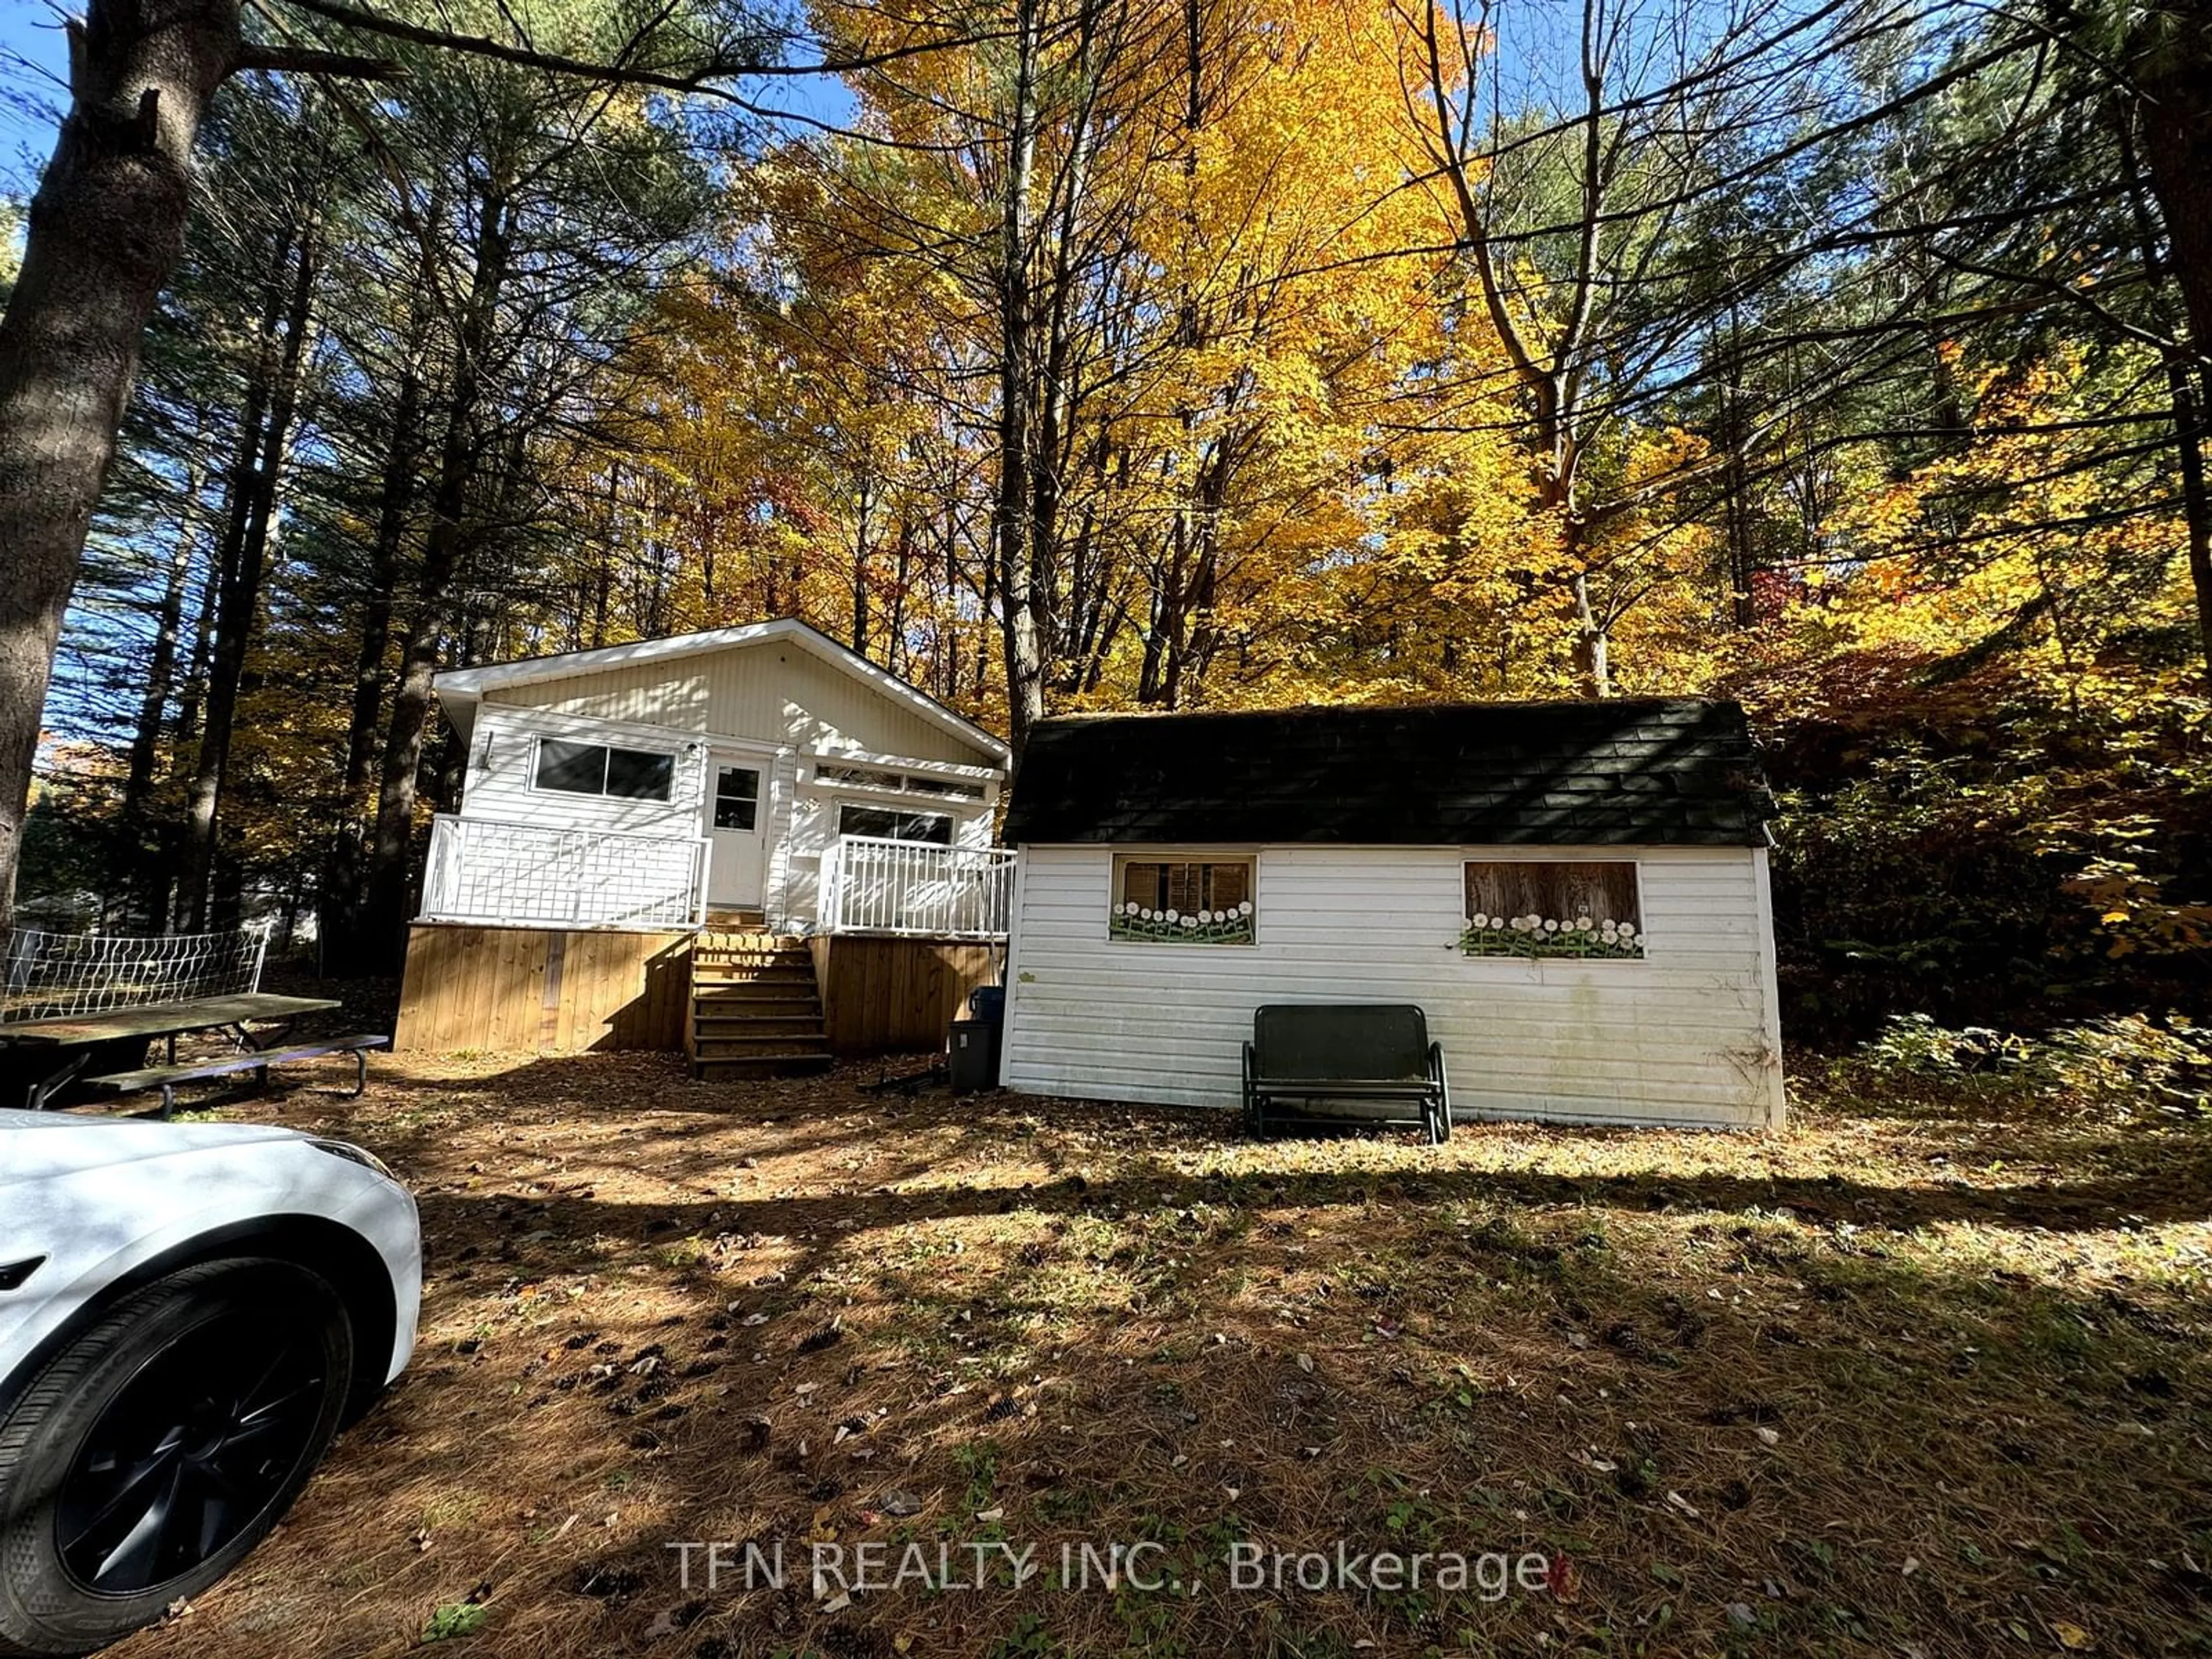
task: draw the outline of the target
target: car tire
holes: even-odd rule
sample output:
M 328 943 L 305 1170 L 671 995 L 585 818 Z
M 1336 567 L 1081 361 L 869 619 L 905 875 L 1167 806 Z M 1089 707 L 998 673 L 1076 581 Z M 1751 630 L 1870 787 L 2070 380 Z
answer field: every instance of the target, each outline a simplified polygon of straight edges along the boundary
M 173 1602 L 198 1595 L 224 1576 L 269 1532 L 309 1478 L 341 1423 L 353 1367 L 353 1331 L 343 1299 L 324 1279 L 291 1262 L 237 1258 L 193 1265 L 152 1283 L 109 1310 L 50 1361 L 0 1421 L 0 1654 L 49 1658 L 87 1653 L 158 1619 Z

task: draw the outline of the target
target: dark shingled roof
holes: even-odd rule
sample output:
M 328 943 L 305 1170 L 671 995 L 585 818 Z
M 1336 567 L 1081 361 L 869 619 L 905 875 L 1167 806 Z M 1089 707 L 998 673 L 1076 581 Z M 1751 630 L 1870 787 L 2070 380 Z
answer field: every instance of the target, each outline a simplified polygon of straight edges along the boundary
M 1598 702 L 1309 708 L 1273 712 L 1065 718 L 1042 722 L 1030 735 L 1004 830 L 1008 842 L 1609 845 L 1643 843 L 1762 845 L 1767 799 L 1742 710 L 1735 702 L 1649 699 Z

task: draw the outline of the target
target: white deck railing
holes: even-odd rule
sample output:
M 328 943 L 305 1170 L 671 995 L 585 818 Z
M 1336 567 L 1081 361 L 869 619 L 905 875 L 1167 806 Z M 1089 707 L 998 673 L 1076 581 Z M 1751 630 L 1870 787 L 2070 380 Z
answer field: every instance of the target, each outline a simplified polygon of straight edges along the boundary
M 709 843 L 705 840 L 554 828 L 441 814 L 434 819 L 425 873 L 421 920 L 577 928 L 684 929 L 704 923 Z
M 1011 849 L 958 848 L 869 836 L 842 836 L 823 858 L 820 926 L 828 933 L 864 933 L 987 939 L 1006 939 L 1011 915 L 1015 853 Z

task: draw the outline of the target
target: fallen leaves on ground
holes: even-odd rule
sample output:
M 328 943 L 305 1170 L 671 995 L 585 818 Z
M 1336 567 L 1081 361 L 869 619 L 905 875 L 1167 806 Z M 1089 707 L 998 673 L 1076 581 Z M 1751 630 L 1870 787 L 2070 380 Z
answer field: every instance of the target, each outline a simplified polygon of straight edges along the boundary
M 2167 1653 L 2212 1643 L 2212 1518 L 2206 1511 L 2212 1135 L 2177 1127 L 1808 1098 L 1784 1137 L 1471 1125 L 1439 1150 L 1389 1136 L 1246 1142 L 1231 1115 L 1021 1098 L 867 1093 L 878 1065 L 757 1085 L 693 1082 L 662 1056 L 397 1058 L 356 1103 L 308 1088 L 230 1109 L 353 1137 L 392 1162 L 418 1193 L 429 1264 L 422 1340 L 404 1382 L 344 1439 L 278 1534 L 185 1615 L 117 1650 L 130 1659 L 399 1654 L 424 1641 L 537 1659 L 666 1656 L 1449 1652 Z M 1048 1567 L 1145 1542 L 1180 1589 L 1120 1567 L 1064 1589 L 1046 1572 L 954 1591 L 810 1584 L 810 1547 L 954 1547 L 1030 1545 Z M 1240 1540 L 1291 1558 L 1349 1549 L 1541 1554 L 1535 1589 L 1232 1588 L 1225 1556 Z M 752 1589 L 672 1545 L 783 1546 L 786 1586 Z

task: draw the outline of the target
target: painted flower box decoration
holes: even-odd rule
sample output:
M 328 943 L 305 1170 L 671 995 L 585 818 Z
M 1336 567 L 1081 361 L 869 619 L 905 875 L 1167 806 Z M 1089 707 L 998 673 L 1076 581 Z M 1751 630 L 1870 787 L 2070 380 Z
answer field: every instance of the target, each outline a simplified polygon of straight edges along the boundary
M 1468 919 L 1459 947 L 1468 956 L 1544 957 L 1637 959 L 1644 956 L 1642 933 L 1632 924 L 1583 915 L 1568 918 L 1550 918 L 1531 914 L 1500 917 L 1479 912 Z
M 1231 908 L 1182 912 L 1174 908 L 1157 909 L 1131 902 L 1115 905 L 1109 914 L 1109 938 L 1120 940 L 1203 944 L 1252 944 L 1255 940 L 1253 902 L 1248 900 Z

